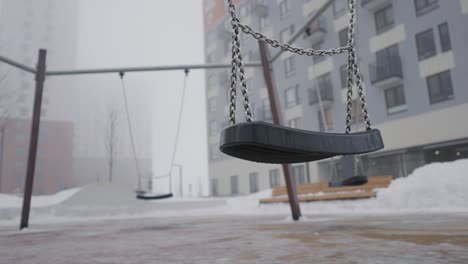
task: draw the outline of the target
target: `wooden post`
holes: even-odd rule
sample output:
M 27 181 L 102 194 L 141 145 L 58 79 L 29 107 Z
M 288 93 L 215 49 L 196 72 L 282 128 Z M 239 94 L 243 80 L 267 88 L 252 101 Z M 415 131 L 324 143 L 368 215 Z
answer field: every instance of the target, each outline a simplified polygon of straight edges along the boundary
M 280 125 L 281 121 L 278 103 L 273 85 L 272 75 L 270 68 L 270 63 L 268 59 L 268 51 L 264 41 L 259 41 L 259 47 L 262 65 L 263 67 L 263 73 L 268 93 L 273 122 L 276 125 Z M 282 167 L 284 175 L 287 191 L 292 214 L 292 218 L 296 221 L 301 217 L 301 212 L 297 195 L 296 188 L 295 180 L 291 178 L 290 166 L 287 164 L 282 164 Z
M 20 225 L 20 230 L 28 227 L 31 198 L 32 194 L 36 159 L 39 133 L 42 99 L 46 68 L 46 55 L 47 51 L 43 49 L 39 49 L 38 61 L 35 76 L 35 83 L 36 81 L 34 101 L 32 121 L 27 168 L 25 186 L 24 191 L 22 213 Z

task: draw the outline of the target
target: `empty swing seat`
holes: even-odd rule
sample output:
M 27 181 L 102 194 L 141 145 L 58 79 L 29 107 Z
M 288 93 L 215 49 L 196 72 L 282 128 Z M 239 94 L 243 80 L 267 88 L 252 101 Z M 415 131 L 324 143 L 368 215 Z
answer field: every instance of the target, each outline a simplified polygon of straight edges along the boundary
M 142 200 L 154 200 L 165 199 L 173 197 L 173 195 L 172 193 L 162 194 L 153 194 L 147 193 L 143 191 L 136 191 L 137 195 L 136 198 Z
M 344 134 L 346 133 L 327 133 L 310 131 L 291 128 L 272 124 L 260 121 L 253 121 L 236 124 L 225 128 L 221 131 L 220 148 L 221 152 L 234 157 L 255 162 L 268 163 L 298 163 L 314 161 L 341 155 L 350 155 L 368 153 L 382 149 L 384 146 L 379 130 L 373 129 L 363 132 Z

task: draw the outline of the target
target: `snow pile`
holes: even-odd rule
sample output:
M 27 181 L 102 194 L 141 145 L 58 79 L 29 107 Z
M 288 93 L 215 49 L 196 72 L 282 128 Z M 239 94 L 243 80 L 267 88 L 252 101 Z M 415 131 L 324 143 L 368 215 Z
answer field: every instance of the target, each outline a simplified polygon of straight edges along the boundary
M 71 189 L 59 192 L 55 194 L 51 195 L 32 196 L 31 201 L 31 207 L 44 207 L 51 206 L 59 204 L 68 199 L 77 193 L 81 189 L 77 188 L 73 188 L 75 189 Z M 24 198 L 12 195 L 0 194 L 0 209 L 9 208 L 22 208 L 23 199 Z
M 412 174 L 405 178 L 400 178 L 392 181 L 391 185 L 387 188 L 377 190 L 377 197 L 372 199 L 332 201 L 322 201 L 306 203 L 301 203 L 301 207 L 303 214 L 363 214 L 386 213 L 413 213 L 436 212 L 468 212 L 468 159 L 451 162 L 429 164 L 415 170 Z M 271 197 L 271 189 L 260 193 L 244 197 L 227 199 L 228 207 L 225 213 L 234 214 L 289 214 L 290 211 L 288 203 L 278 204 L 257 205 L 259 198 Z
M 468 159 L 458 160 L 458 161 L 443 163 L 434 163 L 418 168 L 408 177 L 394 180 L 389 187 L 378 191 L 377 201 L 377 207 L 398 210 L 416 210 L 416 211 L 437 209 L 446 210 L 468 210 Z

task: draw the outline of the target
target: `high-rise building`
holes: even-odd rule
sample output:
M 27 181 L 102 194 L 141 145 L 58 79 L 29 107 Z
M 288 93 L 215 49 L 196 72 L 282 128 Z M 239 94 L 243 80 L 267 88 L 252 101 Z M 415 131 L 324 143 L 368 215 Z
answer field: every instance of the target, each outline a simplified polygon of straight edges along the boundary
M 468 1 L 415 0 L 407 1 L 383 0 L 362 0 L 357 2 L 357 26 L 356 45 L 372 126 L 381 130 L 385 145 L 382 151 L 360 156 L 360 169 L 369 176 L 391 175 L 395 178 L 407 176 L 416 168 L 430 162 L 451 160 L 468 157 L 468 123 L 463 115 L 468 112 L 468 95 L 466 70 L 468 62 Z M 308 130 L 331 132 L 345 132 L 346 70 L 347 58 L 346 54 L 329 57 L 310 57 L 284 53 L 273 64 L 275 86 L 279 99 L 283 125 Z M 253 163 L 229 157 L 219 151 L 219 130 L 228 124 L 228 108 L 229 70 L 207 70 L 206 81 L 210 189 L 212 195 L 229 195 L 244 194 L 284 184 L 280 165 Z M 285 43 L 309 18 L 329 0 L 307 0 L 303 1 L 283 0 L 272 1 L 258 0 L 235 0 L 239 21 L 268 36 Z M 306 48 L 325 49 L 347 45 L 348 14 L 347 0 L 336 0 L 309 27 L 293 45 Z M 207 63 L 230 63 L 231 35 L 230 18 L 226 12 L 227 0 L 204 0 L 205 28 L 205 50 Z M 292 174 L 297 183 L 325 181 L 342 177 L 342 165 L 341 156 L 327 160 L 291 165 Z M 246 75 L 252 106 L 254 119 L 271 122 L 271 112 L 261 68 L 247 68 Z M 246 61 L 259 61 L 258 43 L 251 36 L 241 33 L 242 52 Z M 352 130 L 356 131 L 364 129 L 362 114 L 355 90 L 352 107 Z M 270 48 L 271 55 L 278 51 Z M 242 110 L 237 117 L 242 120 Z
M 33 68 L 36 66 L 39 49 L 47 49 L 46 65 L 48 70 L 64 68 L 69 69 L 75 67 L 76 61 L 78 14 L 77 1 L 73 0 L 69 1 L 51 0 L 40 1 L 28 0 L 2 0 L 0 4 L 0 54 Z M 72 162 L 74 133 L 73 98 L 73 82 L 62 78 L 49 77 L 45 82 L 41 110 L 41 121 L 38 152 L 36 162 L 35 186 L 34 193 L 39 194 L 55 192 L 71 186 L 73 166 Z M 0 181 L 4 182 L 0 187 L 0 191 L 11 192 L 21 191 L 24 184 L 29 143 L 30 126 L 35 88 L 34 74 L 10 67 L 0 63 L 0 128 Z
M 78 13 L 77 0 L 70 1 L 50 0 L 44 1 L 22 0 L 4 0 L 2 4 L 0 20 L 1 29 L 0 34 L 0 50 L 1 54 L 34 68 L 37 61 L 38 51 L 41 48 L 47 49 L 47 69 L 53 69 L 64 68 L 68 69 L 76 67 Z M 72 120 L 71 111 L 66 111 L 73 101 L 70 95 L 73 91 L 70 82 L 62 78 L 48 78 L 45 84 L 41 114 L 42 118 L 49 120 Z M 13 90 L 12 94 L 15 99 L 10 116 L 20 118 L 31 118 L 34 84 L 34 78 L 33 74 L 17 70 L 10 70 L 8 74 L 8 87 Z M 2 67 L 3 71 L 8 70 Z

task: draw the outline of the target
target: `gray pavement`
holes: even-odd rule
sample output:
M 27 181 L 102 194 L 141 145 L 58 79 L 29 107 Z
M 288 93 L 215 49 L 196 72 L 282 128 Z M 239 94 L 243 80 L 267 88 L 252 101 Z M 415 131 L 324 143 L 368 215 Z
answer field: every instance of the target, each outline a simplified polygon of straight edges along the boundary
M 42 263 L 52 264 L 59 263 L 103 263 L 247 263 L 370 263 L 374 264 L 387 263 L 468 263 L 468 215 L 446 214 L 434 215 L 350 216 L 310 216 L 304 221 L 294 223 L 287 220 L 282 216 L 214 216 L 182 218 L 152 218 L 91 221 L 33 225 L 30 230 L 23 232 L 16 231 L 14 226 L 0 226 L 0 264 Z

